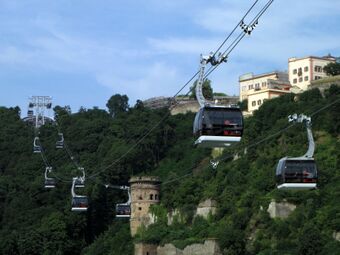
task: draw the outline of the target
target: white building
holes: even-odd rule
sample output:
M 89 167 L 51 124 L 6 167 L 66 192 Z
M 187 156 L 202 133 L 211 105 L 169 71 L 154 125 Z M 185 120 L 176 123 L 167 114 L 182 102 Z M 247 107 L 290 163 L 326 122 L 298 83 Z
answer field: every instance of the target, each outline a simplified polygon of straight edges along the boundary
M 289 80 L 291 84 L 294 88 L 293 92 L 301 92 L 306 91 L 311 82 L 315 80 L 321 79 L 327 77 L 327 76 L 323 69 L 326 65 L 332 62 L 336 62 L 336 59 L 330 55 L 323 57 L 307 56 L 309 57 L 297 58 L 293 57 L 288 59 L 288 70 Z
M 265 100 L 271 99 L 280 96 L 280 95 L 289 93 L 291 86 L 289 82 L 287 73 L 283 72 L 273 71 L 275 72 L 264 73 L 266 74 L 255 75 L 251 73 L 246 74 L 239 77 L 240 93 L 240 101 L 248 99 L 248 112 L 244 113 L 244 115 L 251 114 L 261 106 Z

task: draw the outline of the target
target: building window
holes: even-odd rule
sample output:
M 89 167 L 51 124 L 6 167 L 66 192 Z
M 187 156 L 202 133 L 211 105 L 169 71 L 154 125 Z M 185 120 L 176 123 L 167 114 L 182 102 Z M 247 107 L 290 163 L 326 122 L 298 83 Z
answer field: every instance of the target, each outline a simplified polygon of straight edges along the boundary
M 254 84 L 252 84 L 248 86 L 249 91 L 250 90 L 254 88 L 253 85 Z
M 247 86 L 242 86 L 242 91 L 246 91 L 247 90 Z
M 317 76 L 315 76 L 315 80 L 318 80 L 322 78 L 323 77 Z
M 262 87 L 266 87 L 267 86 L 267 82 L 262 82 Z
M 261 105 L 261 100 L 258 100 L 257 103 L 259 105 Z
M 256 101 L 252 101 L 252 106 L 256 106 Z
M 140 194 L 139 199 L 139 200 L 143 200 L 142 196 Z
M 305 66 L 304 68 L 304 72 L 308 72 L 308 66 Z
M 304 81 L 308 81 L 309 77 L 307 76 L 305 76 L 304 79 Z
M 297 69 L 293 69 L 293 74 L 297 74 Z
M 315 66 L 314 69 L 315 72 L 322 72 L 322 67 L 320 66 Z
M 150 200 L 153 200 L 153 194 L 150 194 Z
M 142 208 L 143 207 L 138 207 L 138 211 L 139 209 L 141 212 Z
M 302 68 L 299 68 L 298 71 L 298 76 L 301 76 L 302 74 Z
M 155 194 L 155 200 L 158 200 L 158 196 L 159 195 Z
M 299 82 L 302 82 L 303 80 L 303 78 L 301 77 L 299 77 Z
M 293 79 L 293 83 L 296 84 L 297 83 L 297 79 L 295 79 L 297 78 Z

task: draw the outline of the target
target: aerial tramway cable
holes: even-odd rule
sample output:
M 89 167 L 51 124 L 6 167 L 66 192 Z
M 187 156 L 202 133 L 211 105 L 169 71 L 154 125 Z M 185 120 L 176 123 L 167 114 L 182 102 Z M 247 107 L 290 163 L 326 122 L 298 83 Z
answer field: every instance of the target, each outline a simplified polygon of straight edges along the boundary
M 137 146 L 156 128 L 171 114 L 169 113 L 168 113 L 158 122 L 150 129 L 133 145 L 120 157 L 106 167 L 102 169 L 98 172 L 89 176 L 89 178 L 93 178 L 99 175 L 103 172 L 104 172 L 111 167 L 116 164 L 129 153 Z M 257 4 L 258 0 L 256 0 L 246 13 L 238 23 L 232 31 L 220 45 L 218 48 L 219 51 L 223 46 L 229 39 L 234 32 L 244 19 L 251 11 L 254 7 Z M 252 22 L 251 25 L 253 26 L 254 20 L 258 21 L 258 20 L 268 8 L 273 1 L 274 0 L 269 0 L 267 3 L 255 17 Z M 189 80 L 173 97 L 174 98 L 196 77 L 199 73 L 201 71 L 197 71 Z M 242 32 L 243 35 L 242 35 L 235 44 L 235 41 L 227 48 L 231 50 L 229 50 L 228 54 L 230 54 L 232 51 L 242 39 L 246 33 Z M 212 73 L 212 69 L 205 77 L 205 78 Z M 191 92 L 193 88 L 187 93 L 187 95 Z M 216 51 L 213 56 L 217 53 Z
M 104 172 L 111 167 L 119 162 L 127 155 L 136 147 L 154 130 L 167 118 L 169 117 L 170 113 L 167 113 L 163 118 L 150 128 L 147 132 L 140 136 L 136 143 L 131 146 L 124 154 L 107 166 L 95 173 L 89 176 L 88 178 L 94 178 Z M 247 11 L 246 13 L 238 23 L 232 31 L 220 45 L 218 48 L 219 51 L 230 38 L 231 36 L 237 28 L 254 7 L 257 4 L 258 0 L 256 0 L 253 4 Z M 174 99 L 199 73 L 199 71 L 197 71 L 181 88 L 173 97 Z M 273 1 L 274 0 L 270 0 L 266 5 L 255 17 L 257 21 L 267 9 L 269 6 Z M 232 46 L 231 50 L 227 53 L 229 54 L 233 50 L 243 37 L 244 37 L 245 33 L 241 33 L 244 35 L 238 39 L 240 40 L 238 40 L 235 44 L 235 40 L 227 49 L 228 49 Z M 66 151 L 69 155 L 72 160 L 74 159 L 72 155 L 67 148 L 66 144 L 65 142 L 65 147 Z M 211 71 L 205 75 L 205 78 L 209 75 L 215 70 L 217 66 Z M 62 181 L 63 181 L 63 179 L 59 177 L 55 176 L 57 178 Z M 191 88 L 188 93 L 185 95 L 188 95 L 192 90 Z M 77 164 L 74 160 L 74 164 L 77 165 Z M 214 56 L 216 53 L 215 51 Z M 70 181 L 65 181 L 68 182 Z
M 278 131 L 273 134 L 266 137 L 249 145 L 240 148 L 239 147 L 237 151 L 232 154 L 230 154 L 219 159 L 218 162 L 220 162 L 233 158 L 235 153 L 239 152 L 243 152 L 248 149 L 252 148 L 267 141 L 280 134 L 286 131 L 292 127 L 296 125 L 296 123 L 293 123 Z M 187 168 L 188 173 L 167 181 L 160 184 L 158 185 L 164 185 L 169 184 L 178 180 L 180 180 L 184 178 L 194 174 L 192 171 L 193 170 L 197 167 L 196 165 L 192 167 L 188 169 Z M 314 116 L 324 110 L 334 105 L 335 104 L 340 102 L 340 98 L 328 104 L 312 113 L 309 114 L 309 116 Z

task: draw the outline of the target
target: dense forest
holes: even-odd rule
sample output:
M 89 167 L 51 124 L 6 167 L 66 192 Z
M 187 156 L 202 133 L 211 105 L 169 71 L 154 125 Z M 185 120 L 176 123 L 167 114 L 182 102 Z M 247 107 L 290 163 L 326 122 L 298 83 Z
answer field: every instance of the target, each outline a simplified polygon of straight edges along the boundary
M 54 111 L 58 125 L 47 124 L 39 129 L 39 135 L 47 160 L 53 168 L 53 175 L 58 181 L 56 189 L 46 190 L 43 185 L 45 165 L 40 155 L 31 152 L 35 129 L 20 119 L 20 109 L 0 107 L 0 254 L 103 254 L 124 255 L 133 253 L 133 242 L 140 241 L 157 244 L 171 243 L 180 248 L 192 243 L 201 242 L 207 238 L 217 238 L 223 254 L 340 254 L 340 244 L 332 235 L 340 229 L 340 87 L 333 86 L 322 95 L 317 88 L 298 95 L 290 94 L 265 102 L 254 115 L 245 119 L 244 136 L 239 144 L 224 151 L 217 170 L 210 166 L 211 150 L 194 148 L 192 133 L 193 113 L 170 115 L 169 109 L 153 110 L 144 107 L 141 101 L 130 107 L 127 96 L 115 95 L 107 101 L 108 111 L 96 108 L 90 109 L 81 108 L 77 113 L 71 113 L 69 106 L 55 106 Z M 134 239 L 130 238 L 129 221 L 115 219 L 114 204 L 126 201 L 126 195 L 118 190 L 106 188 L 104 184 L 126 185 L 130 176 L 143 174 L 160 176 L 162 181 L 161 192 L 161 204 L 152 208 L 158 220 L 147 229 L 141 228 Z M 318 189 L 309 191 L 278 191 L 275 184 L 275 168 L 278 160 L 285 156 L 299 156 L 305 153 L 308 146 L 305 127 L 301 124 L 289 125 L 286 117 L 293 113 L 303 113 L 312 117 L 314 138 L 316 143 L 315 159 L 319 169 L 319 180 Z M 87 175 L 84 192 L 90 199 L 90 207 L 87 213 L 71 213 L 71 178 L 78 175 L 77 165 L 84 167 Z M 278 201 L 286 200 L 297 205 L 297 209 L 286 219 L 271 219 L 266 210 L 272 198 Z M 217 214 L 205 219 L 193 215 L 199 202 L 210 197 L 217 201 Z M 166 216 L 168 211 L 176 208 L 183 216 L 168 227 Z M 63 132 L 68 150 L 55 150 L 55 142 L 58 138 L 58 132 Z

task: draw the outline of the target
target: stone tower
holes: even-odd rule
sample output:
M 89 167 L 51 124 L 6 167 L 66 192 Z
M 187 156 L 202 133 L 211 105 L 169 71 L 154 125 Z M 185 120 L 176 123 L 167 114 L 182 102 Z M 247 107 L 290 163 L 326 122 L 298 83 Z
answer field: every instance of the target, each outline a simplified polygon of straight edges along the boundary
M 136 233 L 138 228 L 142 225 L 147 226 L 153 223 L 153 218 L 149 213 L 149 209 L 151 205 L 155 204 L 159 204 L 160 186 L 160 180 L 158 177 L 146 176 L 142 176 L 138 177 L 132 177 L 129 181 L 130 185 L 131 197 L 131 217 L 130 222 L 131 236 L 134 236 Z

